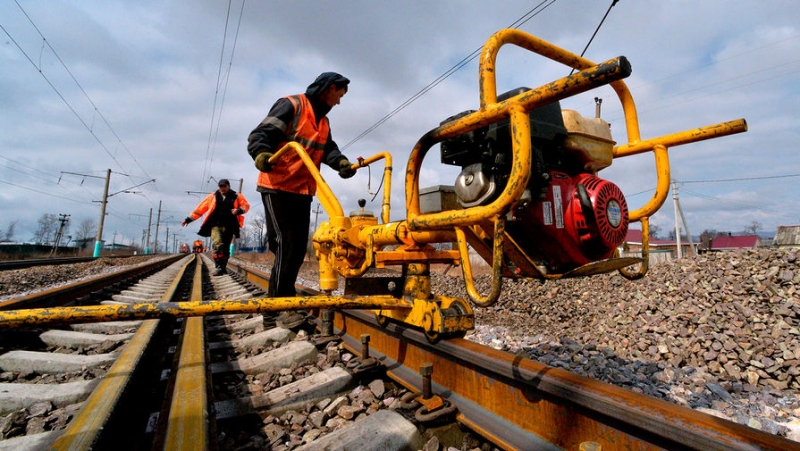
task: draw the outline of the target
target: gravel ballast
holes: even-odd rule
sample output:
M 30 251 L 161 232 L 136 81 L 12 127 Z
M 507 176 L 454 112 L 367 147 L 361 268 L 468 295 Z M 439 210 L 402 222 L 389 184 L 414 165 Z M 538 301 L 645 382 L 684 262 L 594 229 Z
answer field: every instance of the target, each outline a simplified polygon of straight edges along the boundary
M 505 280 L 500 301 L 488 308 L 475 308 L 477 329 L 466 336 L 470 340 L 514 353 L 522 353 L 534 360 L 708 413 L 800 442 L 800 308 L 798 256 L 795 250 L 761 249 L 697 256 L 657 265 L 642 280 L 630 281 L 616 273 L 587 278 L 550 281 Z M 467 296 L 460 277 L 435 275 L 432 284 L 438 294 L 462 297 Z M 487 293 L 491 282 L 490 276 L 478 276 L 475 281 L 479 292 Z

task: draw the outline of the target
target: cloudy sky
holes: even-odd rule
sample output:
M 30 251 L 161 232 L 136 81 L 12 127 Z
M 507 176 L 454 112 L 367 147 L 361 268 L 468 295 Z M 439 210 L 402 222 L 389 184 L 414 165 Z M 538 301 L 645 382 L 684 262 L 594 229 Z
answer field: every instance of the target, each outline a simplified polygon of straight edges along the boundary
M 15 239 L 29 241 L 42 214 L 70 214 L 73 232 L 84 218 L 98 219 L 106 170 L 112 169 L 104 240 L 140 243 L 152 208 L 154 221 L 161 206 L 161 242 L 167 227 L 183 241 L 194 239 L 197 226 L 180 229 L 179 223 L 220 178 L 231 179 L 236 190 L 240 179 L 254 213 L 263 209 L 254 185 L 257 173 L 246 151 L 246 138 L 278 97 L 301 92 L 321 71 L 337 71 L 352 79 L 349 92 L 330 115 L 334 139 L 351 159 L 386 151 L 393 156 L 392 220 L 405 218 L 402 174 L 410 150 L 422 135 L 453 114 L 478 107 L 478 64 L 471 57 L 495 31 L 512 25 L 580 55 L 608 10 L 612 0 L 486 1 L 191 1 L 51 1 L 1 0 L 0 13 L 0 232 L 17 220 Z M 680 202 L 693 235 L 708 229 L 738 232 L 757 222 L 762 233 L 800 223 L 800 203 L 796 198 L 800 161 L 796 154 L 800 135 L 800 5 L 795 0 L 705 2 L 685 1 L 621 0 L 612 8 L 584 55 L 597 63 L 624 54 L 632 64 L 633 74 L 626 81 L 638 108 L 643 139 L 740 118 L 748 120 L 749 132 L 671 149 L 672 177 L 677 180 Z M 498 91 L 543 85 L 569 74 L 569 69 L 508 45 L 498 56 Z M 653 158 L 646 154 L 617 160 L 599 175 L 619 185 L 635 209 L 651 198 L 655 182 Z M 380 212 L 380 197 L 371 201 L 379 183 L 377 166 L 370 176 L 365 169 L 346 182 L 325 166 L 323 173 L 346 212 L 356 209 L 357 198 L 371 199 L 366 208 Z M 618 144 L 627 142 L 619 101 L 606 86 L 562 102 L 563 106 L 593 117 L 596 97 L 603 98 L 602 111 Z M 452 185 L 459 169 L 440 165 L 436 148 L 425 159 L 422 186 Z M 652 222 L 667 231 L 675 225 L 671 196 Z M 398 108 L 438 80 L 438 84 L 403 109 Z M 466 60 L 462 68 L 440 79 Z

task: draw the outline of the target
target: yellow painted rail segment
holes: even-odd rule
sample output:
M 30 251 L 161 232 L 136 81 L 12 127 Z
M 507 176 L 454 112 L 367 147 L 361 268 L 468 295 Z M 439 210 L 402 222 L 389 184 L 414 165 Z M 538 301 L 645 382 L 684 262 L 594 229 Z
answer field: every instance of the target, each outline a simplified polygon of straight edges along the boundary
M 79 451 L 92 449 L 123 393 L 130 381 L 131 377 L 150 343 L 160 321 L 156 319 L 143 322 L 129 344 L 125 348 L 117 362 L 112 366 L 107 374 L 87 400 L 83 408 L 50 449 L 62 451 L 70 450 Z M 166 292 L 161 298 L 161 302 L 168 302 L 175 296 L 180 281 L 189 263 L 188 260 L 176 276 Z
M 194 450 L 201 451 L 209 449 L 209 417 L 205 352 L 204 319 L 200 317 L 191 317 L 186 320 L 178 366 L 169 414 L 164 450 Z M 198 256 L 191 294 L 191 302 L 202 302 L 202 264 Z

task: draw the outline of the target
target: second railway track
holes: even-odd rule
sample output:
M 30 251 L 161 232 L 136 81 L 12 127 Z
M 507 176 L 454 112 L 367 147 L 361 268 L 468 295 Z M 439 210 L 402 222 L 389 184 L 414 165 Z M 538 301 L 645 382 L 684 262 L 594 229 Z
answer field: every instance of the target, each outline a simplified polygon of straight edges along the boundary
M 380 325 L 369 311 L 313 311 L 317 316 L 270 311 L 264 298 L 265 274 L 258 270 L 232 264 L 233 275 L 210 278 L 199 257 L 188 257 L 136 282 L 116 280 L 116 289 L 92 287 L 69 295 L 59 294 L 71 286 L 27 298 L 38 306 L 53 306 L 43 298 L 53 295 L 83 305 L 95 302 L 122 313 L 147 304 L 206 303 L 213 299 L 253 300 L 265 304 L 261 311 L 221 315 L 212 310 L 198 313 L 147 310 L 161 319 L 99 321 L 67 315 L 67 319 L 49 321 L 51 309 L 30 311 L 41 323 L 3 329 L 0 396 L 4 434 L 21 436 L 0 441 L 0 449 L 107 449 L 422 449 L 438 449 L 435 442 L 466 449 L 478 448 L 576 450 L 658 449 L 795 450 L 798 444 L 787 440 L 460 339 L 446 340 L 432 346 L 419 331 L 391 323 Z M 28 307 L 19 300 L 2 304 L 4 309 Z M 6 319 L 15 312 L 0 312 L 0 319 Z M 56 323 L 80 323 L 50 328 Z

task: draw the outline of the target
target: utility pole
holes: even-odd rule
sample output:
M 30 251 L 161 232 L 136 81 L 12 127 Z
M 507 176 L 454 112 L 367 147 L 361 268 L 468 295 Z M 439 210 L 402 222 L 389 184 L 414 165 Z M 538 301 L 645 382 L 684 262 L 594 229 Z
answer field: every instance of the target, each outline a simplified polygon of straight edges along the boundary
M 155 182 L 156 180 L 152 179 L 129 188 L 124 189 L 111 194 L 108 193 L 110 181 L 111 169 L 109 168 L 106 175 L 103 197 L 101 203 L 101 212 L 97 230 L 96 239 L 93 257 L 99 257 L 102 249 L 102 237 L 107 204 L 108 202 L 108 198 L 120 193 L 124 193 L 137 194 L 138 192 L 130 190 L 151 182 Z M 69 172 L 62 171 L 62 174 L 66 174 L 79 175 L 83 177 L 101 178 L 101 177 Z
M 688 245 L 689 243 L 689 248 L 692 256 L 696 256 L 697 252 L 694 245 L 689 227 L 683 212 L 679 200 L 677 204 L 678 207 L 678 211 L 680 215 L 683 225 L 685 232 L 686 230 Z
M 154 254 L 158 254 L 158 238 L 160 222 L 161 207 L 162 201 L 159 201 L 159 206 L 157 216 L 156 227 L 155 232 L 154 253 Z
M 317 204 L 316 208 L 311 212 L 315 213 L 314 229 L 312 230 L 316 231 L 318 223 L 318 218 L 320 211 L 321 213 L 320 207 L 320 203 L 317 203 Z
M 696 253 L 688 225 L 679 202 L 677 186 L 677 181 L 673 179 L 672 181 L 673 197 L 675 214 L 675 230 L 677 249 L 677 258 L 682 258 L 682 249 L 680 231 L 679 215 L 682 223 L 687 234 L 687 238 L 690 250 L 692 255 L 696 255 Z
M 51 257 L 56 255 L 59 244 L 63 234 L 63 231 L 68 221 L 70 215 L 66 214 L 60 214 L 59 217 L 60 225 L 58 230 L 54 242 L 54 246 L 52 250 L 50 255 Z
M 101 203 L 101 211 L 99 220 L 93 257 L 98 258 L 101 252 L 102 246 L 102 238 L 104 222 L 105 217 L 111 171 L 111 169 L 109 168 L 106 176 L 103 197 Z
M 150 234 L 152 222 L 152 209 L 151 207 L 149 213 L 148 226 L 146 230 L 146 239 L 144 248 L 145 252 L 145 256 L 150 254 L 149 244 L 150 246 Z
M 169 228 L 167 225 L 166 229 L 165 242 L 165 253 L 170 253 L 169 248 Z

